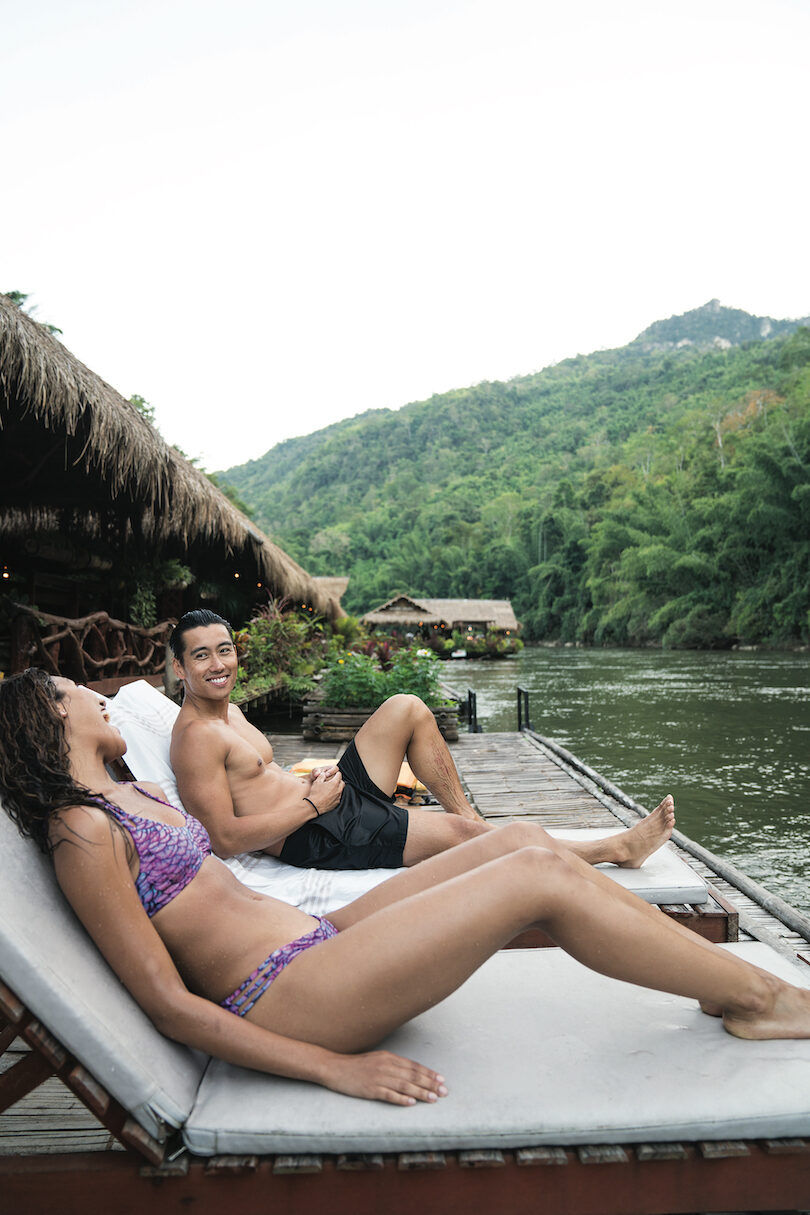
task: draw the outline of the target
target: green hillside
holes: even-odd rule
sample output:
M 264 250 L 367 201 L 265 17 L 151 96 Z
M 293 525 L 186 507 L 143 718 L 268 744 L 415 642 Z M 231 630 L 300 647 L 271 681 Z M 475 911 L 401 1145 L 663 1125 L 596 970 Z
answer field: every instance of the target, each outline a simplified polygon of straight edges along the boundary
M 345 604 L 349 611 L 364 611 L 400 591 L 433 596 L 511 597 L 530 637 L 619 644 L 726 645 L 736 642 L 790 643 L 808 638 L 810 567 L 810 330 L 794 322 L 754 317 L 712 301 L 701 309 L 656 323 L 626 347 L 567 360 L 533 375 L 454 391 L 394 410 L 370 411 L 307 436 L 283 442 L 259 459 L 219 474 L 250 505 L 260 525 L 311 572 L 350 575 Z

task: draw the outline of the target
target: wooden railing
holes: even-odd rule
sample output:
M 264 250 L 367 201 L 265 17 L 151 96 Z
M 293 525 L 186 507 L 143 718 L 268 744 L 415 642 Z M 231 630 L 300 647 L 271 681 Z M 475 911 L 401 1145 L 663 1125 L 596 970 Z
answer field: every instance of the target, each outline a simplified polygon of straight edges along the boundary
M 79 619 L 70 619 L 34 610 L 24 605 L 13 604 L 10 622 L 10 674 L 32 666 L 40 667 L 52 674 L 65 676 L 81 683 L 122 683 L 131 678 L 162 676 L 166 663 L 166 644 L 175 622 L 168 619 L 148 629 L 116 620 L 101 610 Z

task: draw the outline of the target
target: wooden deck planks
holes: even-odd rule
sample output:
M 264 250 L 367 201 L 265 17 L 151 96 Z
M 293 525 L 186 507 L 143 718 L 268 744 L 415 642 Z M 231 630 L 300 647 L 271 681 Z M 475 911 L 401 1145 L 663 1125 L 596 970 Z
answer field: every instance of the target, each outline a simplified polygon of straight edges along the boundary
M 512 733 L 463 735 L 451 750 L 468 797 L 484 819 L 527 818 L 547 827 L 614 827 L 624 825 L 612 811 L 580 782 L 535 747 L 526 736 Z
M 53 1078 L 47 1080 L 31 1093 L 0 1116 L 0 1156 L 18 1156 L 83 1151 L 124 1150 L 73 1093 L 58 1080 Z M 31 1050 L 19 1037 L 0 1060 L 0 1073 L 12 1066 Z

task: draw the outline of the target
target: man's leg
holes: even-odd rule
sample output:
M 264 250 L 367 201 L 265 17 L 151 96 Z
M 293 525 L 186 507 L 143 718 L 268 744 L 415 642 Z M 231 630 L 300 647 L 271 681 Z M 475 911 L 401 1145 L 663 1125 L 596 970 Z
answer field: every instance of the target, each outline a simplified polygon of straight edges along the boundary
M 406 757 L 417 778 L 429 789 L 447 812 L 481 827 L 482 821 L 464 796 L 455 766 L 433 715 L 418 697 L 400 694 L 389 699 L 364 724 L 354 738 L 358 752 L 369 776 L 385 793 L 393 795 L 402 759 Z M 591 865 L 609 862 L 628 867 L 639 867 L 647 857 L 669 839 L 675 823 L 674 805 L 671 797 L 666 797 L 654 811 L 629 830 L 602 840 L 565 841 L 566 848 Z M 445 826 L 438 823 L 425 825 L 407 837 L 411 849 L 406 848 L 406 864 L 412 864 L 472 836 L 452 837 L 453 825 Z
M 530 837 L 535 833 L 542 834 L 541 846 L 570 853 L 591 866 L 610 862 L 621 867 L 639 868 L 648 857 L 668 840 L 674 824 L 674 802 L 669 794 L 656 809 L 632 828 L 602 839 L 590 840 L 550 839 L 538 824 L 513 819 L 514 824 L 524 826 Z M 476 817 L 475 822 L 457 816 L 410 808 L 408 820 L 408 831 L 403 860 L 404 866 L 410 866 L 484 833 L 504 829 L 505 824 L 495 824 Z
M 455 766 L 432 713 L 418 697 L 399 693 L 386 701 L 361 727 L 354 739 L 358 753 L 371 780 L 389 796 L 393 795 L 402 761 L 406 757 L 415 775 L 433 794 L 447 813 L 479 823 L 481 819 L 465 799 Z
M 492 833 L 496 828 L 476 815 L 474 820 L 456 815 L 419 809 L 408 808 L 408 828 L 402 864 L 408 868 L 478 836 Z

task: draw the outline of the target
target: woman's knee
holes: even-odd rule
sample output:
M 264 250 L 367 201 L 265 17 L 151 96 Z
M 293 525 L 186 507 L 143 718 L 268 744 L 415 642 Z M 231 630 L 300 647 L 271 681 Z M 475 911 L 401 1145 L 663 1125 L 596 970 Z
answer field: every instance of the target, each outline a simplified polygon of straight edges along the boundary
M 535 823 L 527 822 L 513 821 L 499 828 L 491 834 L 497 837 L 497 843 L 506 853 L 528 847 L 539 847 L 554 851 L 554 841 L 541 826 Z
M 504 861 L 512 867 L 516 875 L 521 874 L 545 894 L 551 896 L 556 892 L 565 893 L 569 891 L 572 883 L 579 881 L 579 876 L 560 853 L 536 844 L 529 844 L 518 849 L 504 857 Z

